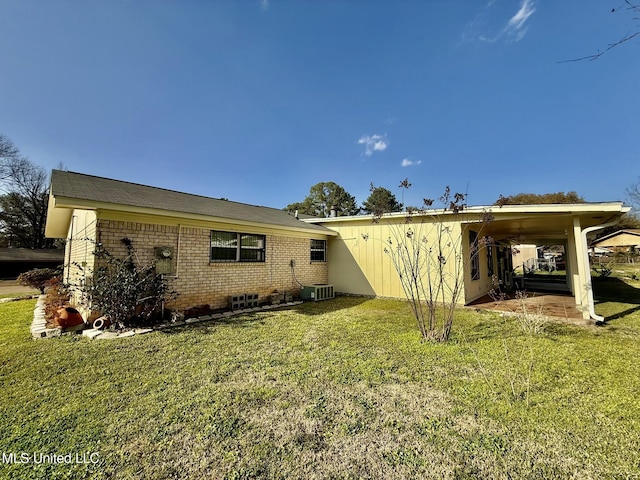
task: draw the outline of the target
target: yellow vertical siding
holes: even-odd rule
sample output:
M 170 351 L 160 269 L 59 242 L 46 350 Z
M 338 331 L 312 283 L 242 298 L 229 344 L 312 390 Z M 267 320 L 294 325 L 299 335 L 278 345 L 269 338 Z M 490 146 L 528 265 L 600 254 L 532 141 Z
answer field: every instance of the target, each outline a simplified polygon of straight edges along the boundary
M 464 303 L 483 295 L 492 288 L 492 280 L 489 274 L 485 247 L 481 247 L 478 253 L 479 258 L 480 276 L 479 280 L 472 280 L 469 266 L 470 252 L 469 248 L 468 229 L 472 228 L 482 237 L 482 224 L 464 224 L 458 219 L 434 221 L 430 216 L 412 218 L 408 224 L 405 217 L 385 218 L 374 224 L 369 217 L 361 220 L 348 219 L 343 222 L 333 221 L 327 226 L 338 233 L 339 237 L 329 240 L 329 282 L 333 284 L 338 292 L 349 294 L 404 298 L 405 294 L 397 271 L 389 251 L 404 242 L 415 243 L 422 249 L 420 258 L 425 262 L 422 268 L 424 285 L 428 283 L 426 249 L 430 247 L 435 249 L 438 241 L 438 227 L 448 229 L 446 233 L 440 236 L 447 257 L 444 269 L 450 288 L 458 270 L 461 292 L 458 302 Z M 437 276 L 437 255 L 432 254 L 430 262 L 432 278 Z M 445 297 L 448 301 L 451 297 L 451 292 L 448 288 Z M 414 236 L 413 242 L 406 237 L 410 231 Z M 496 267 L 494 253 L 494 273 Z

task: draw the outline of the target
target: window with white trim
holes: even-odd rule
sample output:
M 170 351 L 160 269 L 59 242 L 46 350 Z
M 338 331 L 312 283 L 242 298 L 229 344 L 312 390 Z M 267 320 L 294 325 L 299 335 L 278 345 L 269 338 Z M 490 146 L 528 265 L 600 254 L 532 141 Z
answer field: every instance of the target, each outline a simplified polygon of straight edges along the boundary
M 326 262 L 326 240 L 319 240 L 311 239 L 310 250 L 310 262 Z
M 265 262 L 265 251 L 266 237 L 262 235 L 220 231 L 211 231 L 210 262 Z

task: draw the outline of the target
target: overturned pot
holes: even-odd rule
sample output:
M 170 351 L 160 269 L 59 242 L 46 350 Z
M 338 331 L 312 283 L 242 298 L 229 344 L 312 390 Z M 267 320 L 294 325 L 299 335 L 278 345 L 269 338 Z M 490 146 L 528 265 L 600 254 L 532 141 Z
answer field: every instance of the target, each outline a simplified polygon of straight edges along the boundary
M 93 323 L 93 328 L 99 330 L 104 328 L 108 328 L 111 324 L 111 322 L 109 318 L 105 316 L 104 316 L 97 318 Z
M 85 327 L 84 321 L 82 315 L 75 308 L 69 307 L 63 307 L 57 310 L 56 315 L 54 319 L 54 323 L 63 328 L 63 330 L 77 330 Z

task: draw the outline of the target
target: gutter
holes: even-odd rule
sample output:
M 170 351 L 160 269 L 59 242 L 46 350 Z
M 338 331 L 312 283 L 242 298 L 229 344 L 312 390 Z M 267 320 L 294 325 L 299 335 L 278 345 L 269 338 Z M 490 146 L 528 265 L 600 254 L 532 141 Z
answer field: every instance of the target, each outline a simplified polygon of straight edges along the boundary
M 585 265 L 585 270 L 588 274 L 588 276 L 586 288 L 587 288 L 588 304 L 590 318 L 596 321 L 596 323 L 604 322 L 605 318 L 595 313 L 593 291 L 591 279 L 591 269 L 589 261 L 587 235 L 592 232 L 616 225 L 620 221 L 618 220 L 586 228 L 581 231 L 582 244 L 584 251 L 583 261 Z

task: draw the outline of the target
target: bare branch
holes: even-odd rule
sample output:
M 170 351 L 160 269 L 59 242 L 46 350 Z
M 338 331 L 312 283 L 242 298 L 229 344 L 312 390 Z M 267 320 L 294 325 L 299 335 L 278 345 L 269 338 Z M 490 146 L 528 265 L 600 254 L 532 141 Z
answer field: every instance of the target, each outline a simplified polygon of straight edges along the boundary
M 609 44 L 607 48 L 604 50 L 595 54 L 582 57 L 570 60 L 559 61 L 556 63 L 567 63 L 587 60 L 591 61 L 596 60 L 609 51 L 614 48 L 630 40 L 639 35 L 640 35 L 640 31 L 627 35 L 618 41 L 613 43 Z
M 598 59 L 612 49 L 617 47 L 631 40 L 640 34 L 640 26 L 634 33 L 628 33 L 620 39 L 618 41 L 608 44 L 607 48 L 594 54 L 568 60 L 559 61 L 556 63 L 568 63 L 582 61 L 593 61 Z M 633 3 L 631 0 L 625 0 L 625 4 L 627 5 L 626 10 L 640 13 L 640 4 Z M 639 21 L 640 17 L 633 17 L 633 21 Z M 613 8 L 610 13 L 615 13 L 617 9 Z

